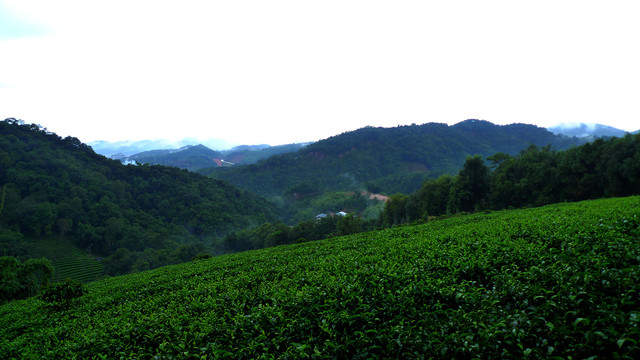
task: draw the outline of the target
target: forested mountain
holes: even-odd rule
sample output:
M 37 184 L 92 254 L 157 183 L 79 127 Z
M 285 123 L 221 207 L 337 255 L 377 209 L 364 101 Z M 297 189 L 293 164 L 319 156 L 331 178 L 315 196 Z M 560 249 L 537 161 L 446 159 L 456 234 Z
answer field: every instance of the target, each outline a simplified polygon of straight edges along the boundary
M 193 171 L 203 168 L 212 167 L 217 165 L 214 159 L 219 159 L 223 157 L 221 153 L 210 149 L 201 144 L 191 146 L 186 146 L 176 150 L 171 149 L 163 150 L 153 150 L 135 154 L 126 158 L 126 161 L 134 161 L 140 164 L 145 164 L 170 166 Z
M 268 157 L 297 151 L 307 145 L 306 143 L 297 143 L 293 144 L 275 146 L 263 145 L 244 145 L 235 147 L 227 150 L 215 151 L 201 144 L 195 145 L 187 145 L 177 149 L 170 148 L 149 150 L 127 156 L 123 153 L 111 155 L 110 157 L 121 161 L 126 164 L 130 163 L 158 165 L 172 166 L 191 171 L 197 171 L 201 169 L 224 166 L 232 166 L 240 164 L 251 164 Z
M 294 193 L 300 195 L 339 190 L 360 190 L 366 188 L 373 192 L 383 192 L 389 194 L 398 192 L 409 193 L 419 188 L 426 176 L 435 177 L 447 173 L 454 174 L 460 169 L 467 156 L 477 154 L 487 157 L 498 152 L 514 155 L 531 144 L 542 146 L 550 144 L 554 149 L 564 149 L 584 142 L 578 139 L 553 134 L 545 129 L 533 125 L 517 124 L 501 126 L 485 121 L 467 120 L 452 126 L 436 123 L 388 128 L 368 127 L 338 135 L 309 145 L 295 153 L 286 154 L 269 158 L 252 165 L 221 169 L 211 169 L 207 172 L 214 177 L 228 180 L 238 186 L 268 197 Z
M 502 153 L 497 153 L 489 157 L 490 166 L 485 165 L 485 161 L 480 156 L 468 157 L 459 173 L 454 176 L 444 175 L 436 179 L 427 179 L 418 191 L 410 195 L 396 194 L 386 204 L 381 218 L 386 226 L 427 219 L 432 216 L 490 209 L 496 210 L 526 207 L 607 197 L 620 197 L 640 194 L 640 134 L 628 134 L 621 138 L 612 137 L 605 140 L 601 138 L 589 143 L 562 151 L 554 151 L 547 147 L 539 148 L 532 145 L 515 156 Z
M 261 197 L 235 187 L 226 181 L 209 178 L 180 169 L 161 166 L 126 166 L 97 154 L 91 148 L 72 137 L 62 138 L 34 124 L 29 125 L 14 119 L 0 121 L 0 255 L 21 256 L 21 242 L 25 239 L 47 236 L 73 241 L 77 246 L 96 255 L 116 257 L 126 263 L 114 273 L 126 272 L 136 266 L 141 269 L 188 260 L 198 252 L 205 250 L 216 251 L 215 242 L 229 232 L 277 219 L 275 207 Z
M 623 137 L 627 132 L 610 126 L 599 124 L 575 123 L 562 123 L 548 128 L 548 130 L 554 133 L 574 137 L 586 137 L 592 139 L 600 137 Z
M 445 174 L 435 179 L 427 178 L 419 190 L 409 195 L 397 193 L 393 195 L 386 201 L 378 218 L 369 218 L 361 214 L 363 198 L 353 195 L 344 198 L 350 202 L 333 202 L 350 208 L 349 212 L 358 215 L 345 217 L 300 221 L 296 226 L 287 226 L 281 223 L 265 224 L 255 228 L 232 233 L 225 240 L 226 247 L 232 250 L 245 250 L 325 238 L 414 222 L 423 222 L 441 216 L 449 216 L 464 212 L 475 212 L 539 206 L 555 203 L 576 201 L 606 197 L 621 197 L 640 194 L 640 134 L 628 134 L 624 137 L 601 139 L 562 151 L 552 150 L 550 146 L 540 147 L 531 145 L 514 156 L 499 152 L 485 159 L 478 155 L 469 156 L 456 175 Z M 313 203 L 307 203 L 308 207 L 313 208 Z

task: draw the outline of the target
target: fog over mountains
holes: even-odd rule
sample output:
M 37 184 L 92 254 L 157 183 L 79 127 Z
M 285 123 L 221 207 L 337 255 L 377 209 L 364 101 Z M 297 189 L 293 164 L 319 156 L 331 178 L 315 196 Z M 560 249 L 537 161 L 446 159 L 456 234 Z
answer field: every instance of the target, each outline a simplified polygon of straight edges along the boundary
M 623 137 L 627 132 L 607 125 L 588 123 L 562 123 L 548 128 L 546 129 L 556 134 L 560 134 L 568 136 L 583 137 Z
M 135 141 L 126 141 L 128 140 L 114 142 L 104 141 L 96 141 L 88 143 L 95 152 L 108 157 L 118 158 L 122 158 L 147 151 L 156 150 L 179 149 L 189 145 L 194 145 L 201 144 L 213 150 L 223 150 L 231 148 L 238 145 L 221 139 L 207 139 L 185 138 L 177 141 L 173 141 L 165 139 L 150 139 Z
M 259 151 L 267 149 L 273 146 L 266 144 L 251 144 L 241 145 L 235 144 L 223 139 L 219 139 L 211 138 L 207 139 L 185 138 L 177 141 L 173 141 L 164 139 L 151 139 L 135 141 L 120 141 L 116 142 L 100 141 L 96 141 L 88 143 L 94 151 L 102 155 L 116 159 L 125 159 L 144 152 L 155 150 L 170 150 L 177 151 L 184 149 L 188 146 L 199 145 L 203 145 L 214 151 L 223 152 L 227 154 L 235 152 L 241 152 L 245 153 L 253 151 Z M 590 123 L 562 123 L 547 128 L 550 132 L 567 136 L 582 138 L 609 137 L 613 136 L 618 137 L 624 136 L 627 132 L 607 125 Z

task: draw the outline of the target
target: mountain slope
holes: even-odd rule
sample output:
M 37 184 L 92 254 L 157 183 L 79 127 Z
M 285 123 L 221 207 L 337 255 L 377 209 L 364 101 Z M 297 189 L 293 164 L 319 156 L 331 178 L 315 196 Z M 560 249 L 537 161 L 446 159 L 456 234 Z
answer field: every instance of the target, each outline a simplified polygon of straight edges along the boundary
M 640 267 L 640 213 L 638 196 L 554 205 L 540 208 L 461 216 L 422 225 L 235 254 L 89 283 L 87 293 L 61 310 L 37 298 L 0 305 L 0 346 L 6 358 L 34 359 L 51 358 L 219 358 L 248 359 L 267 358 L 366 359 L 370 358 L 503 359 L 589 358 L 595 354 L 604 359 L 636 359 L 640 357 L 638 302 Z
M 272 157 L 252 165 L 212 171 L 212 176 L 228 180 L 238 186 L 258 193 L 264 196 L 278 196 L 303 184 L 312 191 L 358 190 L 370 185 L 374 187 L 373 192 L 413 192 L 419 187 L 425 177 L 457 172 L 469 155 L 479 154 L 486 157 L 501 151 L 514 155 L 531 144 L 542 146 L 549 144 L 556 149 L 564 149 L 583 142 L 579 140 L 555 135 L 544 129 L 532 125 L 518 124 L 499 126 L 486 121 L 468 120 L 452 126 L 436 123 L 388 128 L 378 128 L 368 127 L 339 135 L 311 144 L 295 153 Z
M 250 146 L 244 145 L 235 147 L 229 150 L 222 151 L 224 161 L 225 160 L 237 164 L 251 164 L 263 159 L 273 156 L 295 152 L 308 145 L 308 143 L 295 143 L 292 144 L 272 146 L 266 145 Z
M 142 268 L 155 267 L 168 263 L 188 260 L 200 250 L 216 251 L 215 241 L 230 232 L 277 218 L 275 207 L 264 199 L 233 186 L 228 182 L 209 178 L 182 170 L 160 166 L 126 166 L 97 154 L 88 146 L 71 137 L 63 139 L 42 129 L 37 125 L 29 125 L 13 119 L 0 122 L 0 185 L 2 205 L 0 212 L 0 255 L 19 255 L 15 241 L 23 238 L 35 238 L 51 234 L 70 239 L 82 249 L 105 256 L 113 254 L 119 247 L 127 250 L 122 259 L 124 268 L 131 270 L 137 258 Z M 155 249 L 143 257 L 137 256 L 148 249 Z M 176 251 L 161 254 L 163 250 Z
M 119 160 L 126 164 L 130 163 L 160 165 L 176 167 L 191 171 L 195 171 L 224 165 L 227 166 L 232 166 L 236 164 L 251 164 L 268 157 L 297 151 L 307 145 L 306 143 L 297 143 L 293 144 L 275 146 L 263 145 L 256 145 L 252 146 L 246 145 L 238 146 L 228 150 L 216 151 L 210 149 L 202 144 L 194 145 L 187 145 L 177 149 L 172 148 L 154 149 L 133 154 L 128 156 L 123 153 L 114 154 L 109 157 Z

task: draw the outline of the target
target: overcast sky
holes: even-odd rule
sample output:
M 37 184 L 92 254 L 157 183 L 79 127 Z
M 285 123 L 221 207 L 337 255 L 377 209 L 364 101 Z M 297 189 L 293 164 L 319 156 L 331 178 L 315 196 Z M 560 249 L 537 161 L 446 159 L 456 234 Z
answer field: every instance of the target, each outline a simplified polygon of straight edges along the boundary
M 83 141 L 197 138 L 221 138 L 239 144 L 278 144 L 317 140 L 362 127 L 434 122 L 453 124 L 469 118 L 485 119 L 497 124 L 528 123 L 546 127 L 563 122 L 586 122 L 606 124 L 628 131 L 640 130 L 640 1 L 425 1 L 273 0 L 185 1 L 0 0 L 0 118 L 14 117 L 42 125 L 61 136 L 74 136 Z

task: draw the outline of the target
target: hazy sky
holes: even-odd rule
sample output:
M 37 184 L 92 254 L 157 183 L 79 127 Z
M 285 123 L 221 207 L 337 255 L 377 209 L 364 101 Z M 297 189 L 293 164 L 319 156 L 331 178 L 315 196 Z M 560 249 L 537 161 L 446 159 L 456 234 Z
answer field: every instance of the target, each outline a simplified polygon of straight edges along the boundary
M 182 1 L 0 0 L 0 118 L 13 117 L 42 125 L 61 136 L 74 136 L 85 142 L 97 140 L 133 140 L 153 138 L 222 138 L 238 144 L 277 144 L 316 140 L 363 127 L 433 122 L 455 123 L 472 117 L 502 124 L 518 122 L 549 126 L 564 122 L 595 122 L 631 131 L 640 129 L 640 1 L 489 1 L 332 1 L 276 0 Z

